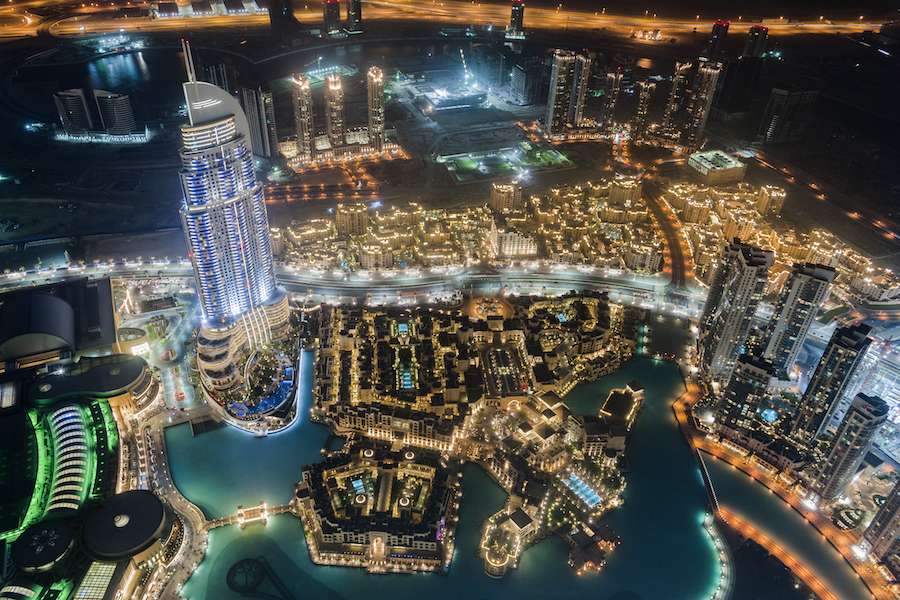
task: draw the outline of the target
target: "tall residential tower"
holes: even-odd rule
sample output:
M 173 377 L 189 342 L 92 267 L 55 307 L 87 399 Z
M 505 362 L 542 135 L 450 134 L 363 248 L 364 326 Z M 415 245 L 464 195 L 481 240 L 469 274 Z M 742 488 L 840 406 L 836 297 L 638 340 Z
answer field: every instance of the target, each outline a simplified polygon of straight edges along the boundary
M 325 110 L 326 124 L 326 132 L 330 143 L 333 149 L 344 145 L 345 141 L 344 135 L 345 131 L 344 116 L 344 95 L 341 77 L 339 74 L 333 73 L 326 77 L 325 88 L 326 112 Z
M 703 141 L 703 137 L 713 101 L 715 97 L 718 81 L 723 69 L 723 63 L 700 56 L 696 76 L 688 105 L 685 138 L 686 144 L 693 148 L 701 147 Z
M 374 66 L 369 68 L 367 75 L 368 126 L 369 146 L 376 152 L 382 152 L 384 145 L 385 114 L 384 107 L 384 80 L 383 71 L 378 67 Z
M 302 74 L 295 74 L 292 80 L 293 84 L 292 95 L 297 143 L 297 151 L 301 161 L 307 161 L 314 157 L 315 149 L 314 108 L 311 93 L 311 88 L 309 78 Z

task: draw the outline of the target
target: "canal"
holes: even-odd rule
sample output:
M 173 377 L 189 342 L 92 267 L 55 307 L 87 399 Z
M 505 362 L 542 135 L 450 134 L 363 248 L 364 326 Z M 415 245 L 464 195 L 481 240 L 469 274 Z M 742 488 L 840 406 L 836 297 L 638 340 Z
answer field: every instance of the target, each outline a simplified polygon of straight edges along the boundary
M 607 519 L 622 541 L 602 573 L 578 577 L 567 564 L 567 546 L 553 537 L 526 551 L 518 568 L 501 581 L 486 577 L 476 551 L 483 521 L 502 506 L 506 494 L 475 465 L 464 468 L 462 507 L 455 555 L 449 575 L 369 575 L 360 570 L 316 566 L 310 562 L 299 521 L 290 515 L 276 516 L 265 526 L 219 528 L 211 532 L 209 553 L 183 591 L 186 597 L 197 600 L 240 597 L 226 587 L 226 573 L 239 559 L 263 557 L 272 577 L 259 591 L 275 594 L 279 586 L 298 598 L 358 598 L 362 589 L 371 597 L 414 598 L 426 594 L 435 599 L 466 597 L 476 599 L 519 597 L 538 598 L 676 598 L 688 600 L 708 597 L 718 584 L 719 566 L 712 544 L 701 525 L 706 509 L 706 495 L 696 462 L 681 436 L 669 406 L 683 388 L 676 365 L 649 359 L 636 359 L 614 374 L 573 390 L 566 399 L 575 413 L 593 413 L 610 389 L 636 379 L 646 386 L 646 401 L 639 416 L 629 452 L 629 472 L 624 504 Z M 225 427 L 192 438 L 188 425 L 169 428 L 165 433 L 175 484 L 211 518 L 233 513 L 238 504 L 251 505 L 263 500 L 279 504 L 287 501 L 304 463 L 317 461 L 328 434 L 325 427 L 302 420 L 286 431 L 266 438 L 256 438 Z M 313 356 L 306 354 L 301 365 L 301 381 L 310 382 Z M 306 388 L 300 400 L 308 409 L 310 393 Z

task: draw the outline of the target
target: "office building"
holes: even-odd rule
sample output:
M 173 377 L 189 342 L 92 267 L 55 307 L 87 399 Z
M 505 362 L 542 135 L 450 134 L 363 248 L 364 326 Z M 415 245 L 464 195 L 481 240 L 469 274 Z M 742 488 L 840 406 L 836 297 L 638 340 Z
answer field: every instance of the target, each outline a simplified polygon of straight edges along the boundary
M 822 463 L 812 487 L 824 500 L 829 501 L 839 497 L 853 478 L 871 446 L 874 437 L 879 428 L 887 419 L 889 407 L 881 398 L 859 393 L 853 400 L 831 443 L 825 459 Z
M 277 153 L 277 147 L 276 126 L 274 118 L 274 105 L 271 91 L 259 86 L 257 87 L 241 87 L 241 104 L 249 124 L 251 149 L 254 154 L 261 157 L 270 158 Z
M 793 365 L 819 308 L 827 297 L 830 286 L 837 274 L 833 268 L 819 264 L 806 263 L 794 265 L 777 303 L 766 333 L 767 341 L 762 355 L 770 361 L 778 373 L 787 373 Z
M 760 249 L 735 239 L 725 249 L 722 261 L 714 277 L 700 323 L 700 362 L 707 374 L 714 379 L 724 379 L 729 376 L 737 357 L 743 353 L 754 314 L 765 290 L 769 268 L 773 265 L 774 257 L 771 251 Z
M 571 125 L 577 127 L 582 124 L 584 108 L 590 85 L 591 73 L 593 60 L 591 55 L 587 53 L 579 53 L 576 57 L 574 72 L 573 90 L 569 112 L 568 120 Z
M 871 328 L 863 323 L 851 326 L 837 328 L 832 335 L 803 395 L 794 423 L 793 434 L 801 440 L 809 441 L 821 435 L 828 426 L 851 380 L 862 362 L 871 342 L 869 335 Z
M 82 89 L 70 89 L 54 93 L 54 99 L 61 124 L 66 133 L 71 134 L 85 133 L 94 129 L 93 118 Z
M 774 87 L 771 92 L 761 121 L 757 136 L 759 140 L 765 143 L 783 143 L 801 141 L 805 136 L 809 129 L 814 117 L 815 106 L 818 96 L 818 91 L 791 91 Z
M 524 15 L 525 7 L 524 0 L 512 0 L 511 7 L 510 21 L 507 30 L 506 37 L 513 39 L 520 39 L 524 38 Z
M 367 232 L 369 219 L 367 206 L 363 203 L 354 203 L 346 204 L 342 203 L 337 205 L 335 212 L 335 227 L 337 235 L 342 237 L 363 235 Z
M 310 80 L 304 74 L 296 74 L 292 80 L 293 84 L 292 95 L 297 143 L 297 152 L 301 160 L 311 160 L 315 154 L 314 107 L 311 94 Z
M 251 132 L 247 117 L 236 100 L 228 92 L 210 84 L 196 80 L 188 45 L 183 42 L 189 79 L 183 85 L 190 124 L 182 126 L 181 178 L 184 201 L 181 211 L 182 224 L 195 274 L 196 283 L 205 321 L 209 323 L 226 324 L 254 308 L 270 301 L 276 292 L 266 208 L 262 188 L 256 178 L 249 143 Z
M 344 145 L 345 141 L 344 108 L 344 95 L 341 77 L 338 73 L 333 73 L 326 76 L 325 89 L 325 95 L 326 109 L 325 113 L 326 121 L 326 134 L 333 149 Z
M 341 21 L 340 14 L 340 0 L 324 0 L 323 5 L 323 36 L 332 35 L 340 32 L 340 25 Z
M 723 68 L 722 63 L 700 56 L 699 62 L 690 99 L 688 104 L 685 137 L 686 144 L 690 147 L 696 148 L 702 145 L 704 132 L 716 91 L 719 78 Z
M 548 136 L 562 135 L 569 124 L 568 119 L 569 110 L 572 99 L 575 74 L 576 55 L 572 51 L 556 50 L 553 55 L 549 93 L 544 124 L 545 130 Z
M 279 38 L 284 40 L 292 38 L 299 31 L 300 27 L 299 23 L 294 16 L 293 11 L 292 0 L 268 0 L 268 12 L 271 31 Z
M 667 133 L 672 133 L 676 129 L 678 116 L 680 112 L 684 97 L 684 93 L 687 82 L 688 75 L 692 67 L 691 63 L 676 62 L 672 79 L 672 83 L 667 100 L 663 116 L 662 129 Z
M 726 429 L 725 434 L 747 432 L 753 429 L 759 408 L 776 374 L 770 361 L 749 354 L 742 354 L 737 359 L 720 399 L 716 419 L 719 426 Z
M 897 552 L 897 543 L 900 536 L 900 482 L 896 482 L 887 498 L 876 514 L 867 528 L 863 537 L 869 548 L 871 553 L 882 561 L 890 554 Z
M 497 212 L 502 212 L 510 210 L 516 210 L 523 207 L 523 190 L 522 186 L 516 183 L 505 184 L 497 183 L 493 183 L 489 203 L 490 208 Z
M 710 39 L 705 52 L 706 57 L 713 59 L 718 58 L 722 53 L 724 44 L 730 24 L 729 20 L 719 19 L 713 25 Z
M 363 32 L 362 17 L 362 0 L 348 0 L 347 15 L 348 27 L 348 31 L 355 32 Z
M 761 25 L 752 25 L 749 30 L 743 51 L 741 57 L 760 58 L 765 54 L 768 36 L 768 28 Z
M 649 117 L 649 107 L 656 84 L 649 81 L 645 80 L 638 83 L 638 102 L 632 126 L 632 135 L 634 139 L 639 140 L 644 137 L 648 125 Z
M 367 76 L 368 127 L 369 145 L 373 151 L 379 152 L 383 151 L 385 134 L 384 81 L 383 71 L 378 67 L 373 66 L 368 69 Z
M 606 92 L 603 117 L 604 125 L 608 127 L 611 126 L 614 120 L 623 77 L 622 69 L 618 68 L 608 72 L 606 76 Z
M 101 90 L 94 90 L 93 93 L 100 117 L 101 128 L 110 135 L 127 135 L 137 132 L 137 124 L 128 95 Z
M 545 66 L 542 56 L 522 56 L 513 64 L 510 76 L 510 94 L 514 103 L 521 105 L 537 104 L 541 103 L 543 94 L 547 90 L 544 84 L 545 76 Z

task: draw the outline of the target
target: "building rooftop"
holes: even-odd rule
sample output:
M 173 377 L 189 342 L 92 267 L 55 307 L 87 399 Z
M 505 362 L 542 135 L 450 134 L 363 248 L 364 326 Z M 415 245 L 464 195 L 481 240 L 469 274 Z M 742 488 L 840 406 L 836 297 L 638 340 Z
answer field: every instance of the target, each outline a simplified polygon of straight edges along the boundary
M 100 560 L 118 561 L 129 558 L 147 549 L 155 542 L 164 537 L 166 529 L 170 524 L 164 505 L 156 495 L 146 490 L 133 490 L 113 496 L 86 514 L 84 518 L 83 538 L 86 550 L 93 556 Z
M 713 150 L 709 151 L 692 153 L 689 160 L 694 163 L 702 166 L 709 170 L 725 170 L 745 167 L 744 163 L 737 160 L 721 150 Z

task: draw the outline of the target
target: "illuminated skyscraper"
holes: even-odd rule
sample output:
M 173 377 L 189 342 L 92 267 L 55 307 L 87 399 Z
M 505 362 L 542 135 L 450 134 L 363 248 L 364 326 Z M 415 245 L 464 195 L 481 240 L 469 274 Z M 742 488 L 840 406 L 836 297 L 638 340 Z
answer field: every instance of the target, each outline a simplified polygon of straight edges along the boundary
M 363 31 L 362 20 L 362 0 L 348 0 L 347 14 L 348 22 L 348 31 L 359 32 Z
M 672 80 L 672 85 L 669 92 L 663 117 L 662 128 L 665 132 L 670 133 L 674 131 L 678 114 L 681 108 L 688 75 L 692 67 L 691 63 L 686 63 L 676 62 Z
M 579 53 L 576 57 L 574 71 L 573 92 L 570 104 L 568 120 L 570 124 L 577 127 L 581 125 L 583 118 L 583 112 L 590 84 L 592 63 L 592 56 L 587 53 Z
M 716 90 L 718 80 L 723 68 L 722 63 L 701 56 L 688 106 L 688 121 L 686 125 L 686 144 L 691 147 L 697 148 L 702 144 L 703 136 Z
M 100 90 L 94 90 L 93 94 L 97 105 L 102 127 L 109 135 L 127 135 L 137 131 L 137 125 L 128 95 Z
M 633 136 L 635 139 L 640 140 L 646 132 L 649 118 L 649 106 L 656 84 L 649 81 L 645 80 L 638 83 L 638 102 L 632 128 Z
M 278 153 L 276 126 L 274 114 L 274 105 L 272 92 L 262 86 L 241 88 L 241 104 L 247 119 L 250 130 L 250 139 L 252 152 L 258 156 L 269 158 Z
M 183 42 L 189 80 L 183 86 L 190 124 L 182 126 L 181 179 L 184 201 L 181 211 L 182 225 L 194 270 L 199 297 L 206 323 L 227 324 L 248 311 L 269 301 L 276 292 L 266 208 L 262 189 L 255 176 L 249 143 L 250 129 L 246 116 L 238 103 L 228 92 L 208 83 L 196 81 L 189 46 Z
M 621 83 L 623 78 L 623 74 L 622 70 L 617 68 L 617 70 L 609 71 L 606 76 L 606 97 L 604 105 L 604 113 L 603 118 L 605 126 L 610 126 L 614 120 L 616 108 L 621 87 Z
M 544 125 L 546 133 L 551 136 L 562 134 L 568 125 L 568 116 L 572 98 L 575 75 L 575 62 L 576 58 L 573 52 L 561 50 L 555 50 L 553 57 L 549 94 Z
M 718 19 L 713 25 L 711 36 L 705 53 L 708 58 L 717 59 L 722 52 L 722 48 L 729 28 L 730 23 L 728 20 Z
M 717 422 L 732 431 L 743 432 L 753 429 L 755 419 L 761 401 L 765 396 L 770 385 L 775 377 L 775 371 L 767 360 L 748 354 L 743 354 L 738 357 L 721 397 L 717 414 Z
M 760 25 L 755 25 L 750 27 L 742 54 L 743 57 L 747 57 L 758 58 L 762 57 L 765 52 L 768 38 L 768 28 Z
M 870 549 L 872 554 L 881 560 L 885 560 L 889 554 L 896 554 L 900 548 L 897 543 L 900 539 L 900 482 L 896 482 L 893 487 L 891 492 L 868 526 L 864 534 L 864 538 Z
M 54 99 L 62 126 L 67 134 L 82 133 L 94 129 L 93 119 L 82 89 L 72 89 L 54 93 Z
M 768 271 L 774 260 L 773 253 L 741 242 L 736 239 L 726 247 L 722 261 L 715 274 L 700 322 L 700 362 L 708 374 L 715 379 L 724 379 L 730 375 L 735 360 L 744 350 L 753 317 L 764 292 L 767 281 Z
M 315 145 L 314 110 L 309 79 L 304 74 L 295 74 L 292 80 L 293 84 L 292 94 L 298 155 L 301 160 L 308 160 L 314 157 L 315 151 Z
M 831 283 L 837 274 L 833 268 L 816 264 L 795 264 L 779 299 L 766 333 L 767 342 L 762 355 L 771 361 L 777 372 L 784 373 L 790 370 L 796 359 L 819 308 L 826 298 Z
M 331 35 L 340 31 L 340 24 L 341 20 L 340 15 L 340 0 L 324 0 L 323 5 L 323 35 Z
M 325 84 L 326 118 L 326 132 L 330 143 L 333 149 L 344 145 L 344 96 L 342 85 L 341 76 L 336 73 L 327 75 Z
M 512 0 L 511 7 L 510 23 L 507 29 L 507 37 L 514 38 L 524 38 L 524 13 L 525 7 L 524 0 Z
M 850 327 L 840 327 L 835 330 L 811 378 L 800 404 L 794 423 L 793 434 L 800 439 L 808 441 L 822 434 L 828 426 L 853 375 L 860 366 L 871 343 L 869 336 L 871 329 L 868 325 L 858 324 Z
M 384 145 L 385 116 L 384 109 L 384 86 L 383 73 L 380 68 L 374 66 L 369 68 L 367 75 L 368 124 L 368 131 L 369 143 L 374 151 L 381 152 Z
M 876 432 L 887 419 L 889 407 L 880 397 L 858 393 L 854 399 L 847 413 L 841 423 L 832 441 L 825 460 L 822 464 L 813 485 L 813 489 L 825 500 L 832 500 L 841 495 L 855 474 L 870 448 Z

